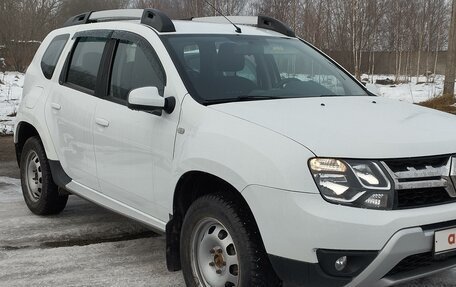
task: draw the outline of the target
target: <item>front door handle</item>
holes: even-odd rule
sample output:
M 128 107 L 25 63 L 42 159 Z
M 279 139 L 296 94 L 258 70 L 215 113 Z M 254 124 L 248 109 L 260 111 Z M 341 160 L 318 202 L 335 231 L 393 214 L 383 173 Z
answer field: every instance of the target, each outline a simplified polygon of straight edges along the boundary
M 59 110 L 61 110 L 61 105 L 56 103 L 51 103 L 51 105 L 52 109 Z
M 105 119 L 101 118 L 96 118 L 95 121 L 97 125 L 104 127 L 109 127 L 109 121 Z

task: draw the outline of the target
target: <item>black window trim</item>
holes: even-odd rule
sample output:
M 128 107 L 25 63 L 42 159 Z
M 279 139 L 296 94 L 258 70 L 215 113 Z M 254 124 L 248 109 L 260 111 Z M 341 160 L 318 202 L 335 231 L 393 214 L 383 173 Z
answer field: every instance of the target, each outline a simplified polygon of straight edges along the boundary
M 106 56 L 110 49 L 109 45 L 111 37 L 113 30 L 91 30 L 78 32 L 74 34 L 72 38 L 74 42 L 70 52 L 68 54 L 61 72 L 59 79 L 59 84 L 66 87 L 79 91 L 83 93 L 97 97 L 100 97 L 99 91 L 102 91 L 101 82 L 101 78 L 105 69 L 104 64 L 105 66 L 104 60 Z M 73 57 L 75 50 L 81 38 L 87 38 L 89 37 L 102 38 L 106 38 L 106 43 L 102 55 L 99 68 L 97 75 L 97 79 L 96 83 L 95 90 L 93 90 L 80 86 L 76 84 L 67 82 L 68 74 L 70 66 L 71 61 Z
M 156 60 L 163 75 L 164 86 L 166 89 L 167 81 L 167 75 L 163 65 L 158 55 L 150 42 L 140 35 L 129 31 L 99 29 L 101 30 L 93 30 L 81 31 L 74 34 L 72 38 L 74 41 L 73 45 L 67 56 L 59 77 L 59 84 L 66 87 L 109 101 L 126 106 L 129 104 L 125 101 L 117 98 L 111 97 L 108 94 L 113 66 L 115 55 L 119 41 L 124 40 L 132 42 L 136 42 L 146 46 L 144 48 L 150 51 Z M 106 44 L 102 56 L 97 76 L 97 80 L 95 90 L 91 90 L 73 83 L 67 82 L 68 73 L 73 56 L 80 39 L 88 37 L 106 38 Z
M 40 65 L 41 71 L 43 75 L 46 79 L 51 80 L 55 72 L 55 70 L 62 56 L 62 54 L 66 47 L 70 38 L 70 34 L 66 33 L 68 34 L 61 34 L 54 37 L 49 43 L 41 58 Z M 56 63 L 53 69 L 51 74 L 48 76 L 44 73 L 43 68 L 43 60 L 51 44 L 57 40 L 65 40 L 65 42 L 58 55 Z
M 105 38 L 109 39 L 114 32 L 114 30 L 108 29 L 99 29 L 95 30 L 89 30 L 76 32 L 73 36 L 72 39 L 74 39 L 86 37 Z
M 115 57 L 116 55 L 119 42 L 123 40 L 128 42 L 137 43 L 139 47 L 151 52 L 159 67 L 163 75 L 164 86 L 166 89 L 167 81 L 167 75 L 163 65 L 155 50 L 150 42 L 140 35 L 133 32 L 128 31 L 116 30 L 111 34 L 109 39 L 108 44 L 110 44 L 111 49 L 106 53 L 106 57 L 102 63 L 102 76 L 103 78 L 100 84 L 103 89 L 99 92 L 99 98 L 118 104 L 126 106 L 129 105 L 127 101 L 117 98 L 109 96 L 110 83 L 112 75 Z M 150 113 L 157 114 L 154 112 L 148 112 Z M 163 97 L 165 96 L 161 95 Z

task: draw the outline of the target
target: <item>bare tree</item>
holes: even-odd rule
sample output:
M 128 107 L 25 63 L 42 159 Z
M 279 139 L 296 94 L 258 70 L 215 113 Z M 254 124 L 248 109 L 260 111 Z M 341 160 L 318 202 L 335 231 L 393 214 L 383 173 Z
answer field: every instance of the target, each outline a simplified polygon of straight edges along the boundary
M 64 23 L 68 19 L 73 16 L 85 12 L 103 10 L 116 9 L 121 8 L 125 8 L 129 5 L 129 0 L 76 0 L 59 0 L 60 4 L 57 13 L 56 21 L 57 21 L 56 25 L 60 25 Z
M 175 19 L 193 17 L 218 15 L 212 5 L 226 15 L 257 14 L 268 15 L 283 21 L 294 29 L 296 34 L 328 53 L 358 77 L 363 73 L 387 72 L 395 74 L 397 78 L 409 79 L 411 75 L 427 74 L 430 70 L 436 73 L 442 65 L 441 51 L 447 47 L 448 39 L 448 29 L 451 12 L 449 0 L 270 0 L 0 0 L 0 41 L 2 57 L 7 59 L 7 65 L 13 69 L 24 70 L 33 55 L 34 50 L 49 31 L 60 26 L 71 16 L 87 11 L 123 8 L 154 8 L 162 10 Z
M 4 51 L 7 61 L 7 65 L 12 68 L 19 71 L 24 71 L 30 62 L 34 53 L 41 41 L 48 32 L 52 28 L 53 14 L 56 10 L 58 6 L 58 0 L 3 0 L 0 6 L 0 28 L 0 45 L 4 46 Z
M 445 76 L 444 91 L 444 95 L 454 97 L 454 89 L 456 69 L 456 10 L 456 0 L 453 0 L 452 8 L 451 27 L 450 25 L 449 42 L 448 47 L 447 62 Z

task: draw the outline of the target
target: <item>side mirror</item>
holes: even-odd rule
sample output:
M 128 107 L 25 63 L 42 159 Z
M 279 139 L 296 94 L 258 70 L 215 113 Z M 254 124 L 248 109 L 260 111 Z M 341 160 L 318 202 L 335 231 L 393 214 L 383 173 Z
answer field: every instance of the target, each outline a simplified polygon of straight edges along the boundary
M 157 87 L 141 87 L 143 88 L 138 88 L 131 91 L 128 96 L 128 106 L 130 109 L 142 111 L 152 111 L 163 110 L 168 113 L 172 113 L 175 107 L 175 98 L 173 97 L 166 98 L 166 99 L 159 94 Z

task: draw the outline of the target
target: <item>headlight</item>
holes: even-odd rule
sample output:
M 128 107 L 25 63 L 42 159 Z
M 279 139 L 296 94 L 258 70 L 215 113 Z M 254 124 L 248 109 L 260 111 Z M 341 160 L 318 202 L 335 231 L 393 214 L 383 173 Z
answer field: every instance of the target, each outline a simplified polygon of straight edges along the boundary
M 359 160 L 348 160 L 325 158 L 314 158 L 309 161 L 310 169 L 316 183 L 324 199 L 332 203 L 340 204 L 364 208 L 377 209 L 392 209 L 393 205 L 393 189 L 390 181 L 381 167 L 380 163 L 375 161 Z

